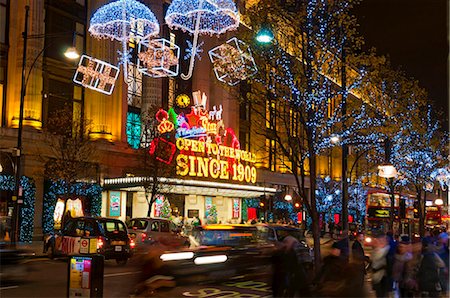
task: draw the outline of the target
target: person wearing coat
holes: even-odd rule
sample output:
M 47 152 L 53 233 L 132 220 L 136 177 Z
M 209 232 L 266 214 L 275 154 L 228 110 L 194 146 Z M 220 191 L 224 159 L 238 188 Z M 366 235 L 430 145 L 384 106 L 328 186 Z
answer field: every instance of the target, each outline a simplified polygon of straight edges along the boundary
M 429 297 L 439 297 L 439 292 L 441 292 L 442 288 L 440 284 L 440 279 L 439 272 L 441 268 L 445 268 L 445 264 L 436 252 L 436 248 L 433 244 L 425 242 L 423 248 L 422 258 L 419 269 L 418 275 L 419 289 L 422 293 L 427 291 Z
M 363 246 L 364 236 L 364 234 L 360 232 L 357 236 L 355 240 L 352 245 L 352 258 L 353 262 L 357 269 L 358 273 L 358 286 L 362 289 L 364 285 L 365 269 L 365 254 Z
M 384 234 L 380 234 L 375 237 L 374 244 L 375 248 L 372 254 L 372 284 L 375 291 L 377 297 L 386 297 L 389 290 L 389 279 L 387 269 L 387 256 L 389 252 L 390 246 L 388 245 L 386 236 Z

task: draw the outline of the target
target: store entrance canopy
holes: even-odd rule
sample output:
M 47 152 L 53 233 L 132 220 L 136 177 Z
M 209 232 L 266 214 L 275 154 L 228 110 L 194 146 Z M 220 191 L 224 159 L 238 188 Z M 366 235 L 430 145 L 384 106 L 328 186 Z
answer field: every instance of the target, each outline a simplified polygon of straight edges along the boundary
M 209 196 L 219 196 L 232 197 L 247 198 L 258 197 L 264 195 L 275 195 L 278 189 L 258 186 L 213 182 L 209 181 L 189 180 L 169 178 L 159 178 L 159 183 L 161 183 L 160 192 L 163 193 L 172 193 L 189 195 L 190 194 Z M 107 190 L 114 189 L 120 189 L 130 191 L 144 191 L 144 184 L 147 183 L 151 184 L 153 180 L 152 177 L 126 177 L 122 178 L 112 178 L 104 179 L 103 187 Z

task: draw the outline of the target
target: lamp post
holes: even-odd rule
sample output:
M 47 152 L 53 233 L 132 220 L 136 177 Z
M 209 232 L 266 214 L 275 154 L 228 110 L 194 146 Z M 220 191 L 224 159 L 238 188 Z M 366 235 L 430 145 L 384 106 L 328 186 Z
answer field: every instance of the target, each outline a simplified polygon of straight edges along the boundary
M 395 202 L 394 183 L 393 179 L 397 174 L 396 168 L 390 163 L 391 151 L 391 146 L 389 138 L 384 139 L 385 153 L 385 164 L 378 166 L 379 172 L 379 176 L 387 179 L 389 187 L 390 193 L 390 211 L 389 230 L 394 232 Z
M 394 215 L 395 207 L 395 199 L 393 178 L 397 176 L 397 171 L 395 167 L 390 163 L 391 153 L 391 144 L 389 138 L 385 138 L 384 140 L 378 141 L 378 143 L 383 143 L 385 153 L 384 164 L 378 166 L 378 176 L 388 179 L 388 181 L 390 192 L 390 198 L 391 204 L 390 209 L 390 229 L 393 230 Z M 345 154 L 345 163 L 343 158 L 343 174 L 345 173 L 345 181 L 342 186 L 342 216 L 347 213 L 348 216 L 348 210 L 347 205 L 348 199 L 344 198 L 344 194 L 346 195 L 348 191 L 347 174 L 347 154 Z M 357 161 L 369 150 L 364 150 L 361 154 L 357 156 L 349 173 L 351 174 Z M 340 137 L 337 135 L 332 135 L 329 140 L 333 143 L 337 143 L 340 141 Z M 348 218 L 346 218 L 347 228 L 348 226 Z M 348 150 L 348 146 L 344 146 Z M 343 223 L 344 222 L 344 218 L 342 218 Z M 363 143 L 356 143 L 359 144 L 365 144 Z M 344 165 L 345 167 L 345 172 L 344 171 Z
M 30 5 L 25 5 L 25 19 L 24 30 L 22 34 L 24 44 L 23 49 L 22 62 L 21 85 L 20 99 L 18 128 L 16 152 L 15 156 L 16 160 L 15 165 L 14 181 L 15 185 L 14 189 L 13 200 L 12 229 L 12 234 L 11 241 L 14 246 L 18 239 L 18 232 L 20 208 L 22 200 L 18 198 L 22 195 L 22 190 L 20 186 L 21 168 L 22 144 L 23 123 L 24 111 L 24 104 L 28 79 L 35 64 L 38 59 L 44 52 L 46 48 L 42 49 L 36 57 L 30 67 L 28 74 L 26 73 L 27 69 L 26 65 L 27 57 L 27 46 L 29 37 L 28 32 L 28 24 Z M 74 47 L 70 47 L 64 54 L 68 59 L 77 59 L 79 56 Z M 44 38 L 46 35 L 34 36 L 37 38 Z

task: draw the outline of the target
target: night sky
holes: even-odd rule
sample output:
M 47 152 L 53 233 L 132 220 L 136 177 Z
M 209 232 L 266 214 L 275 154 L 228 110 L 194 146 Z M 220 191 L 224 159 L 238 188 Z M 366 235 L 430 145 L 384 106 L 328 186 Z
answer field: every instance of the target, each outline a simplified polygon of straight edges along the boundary
M 449 100 L 448 87 L 448 0 L 362 0 L 361 4 L 354 10 L 360 25 L 359 31 L 364 36 L 367 48 L 375 47 L 380 55 L 389 55 L 393 66 L 400 66 L 410 76 L 418 80 L 421 86 L 427 90 L 429 97 L 434 103 L 435 110 L 444 112 L 440 119 L 447 122 L 444 126 L 448 127 Z

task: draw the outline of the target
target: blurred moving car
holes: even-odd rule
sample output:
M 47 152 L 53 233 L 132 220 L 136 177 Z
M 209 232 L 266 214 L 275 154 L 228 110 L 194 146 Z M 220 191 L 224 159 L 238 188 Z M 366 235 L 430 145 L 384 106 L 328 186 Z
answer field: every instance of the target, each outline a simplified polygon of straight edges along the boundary
M 224 280 L 238 275 L 270 273 L 269 267 L 274 246 L 261 236 L 256 226 L 242 225 L 228 225 L 215 224 L 195 227 L 189 237 L 190 243 L 190 248 L 174 249 L 165 249 L 160 247 L 155 249 L 161 249 L 158 254 L 148 258 L 143 263 L 144 279 L 149 280 L 157 277 L 173 278 L 177 284 Z
M 162 218 L 152 218 L 134 218 L 129 221 L 128 228 L 128 232 L 131 238 L 134 239 L 136 245 L 136 249 L 140 249 L 146 244 L 152 244 L 156 242 L 160 242 L 162 238 L 170 238 L 170 241 L 176 242 L 180 245 L 187 245 L 188 241 L 186 237 L 180 236 L 174 224 L 170 220 Z
M 305 263 L 312 264 L 313 260 L 313 252 L 312 248 L 308 246 L 303 230 L 292 226 L 279 224 L 258 224 L 257 227 L 262 235 L 261 237 L 265 237 L 270 242 L 276 244 L 281 243 L 286 236 L 291 236 L 297 239 L 300 243 L 300 250 L 299 257 L 301 263 Z
M 80 254 L 80 242 L 83 238 L 87 238 L 96 243 L 96 247 L 97 253 L 104 255 L 106 259 L 115 259 L 117 263 L 123 265 L 132 255 L 135 244 L 133 240 L 129 237 L 125 224 L 121 221 L 117 219 L 97 217 L 79 217 L 69 219 L 64 225 L 62 230 L 54 235 L 49 237 L 45 241 L 45 248 L 48 252 L 51 258 L 55 256 L 66 256 Z
M 14 280 L 15 281 L 22 280 L 28 274 L 28 270 L 26 262 L 29 257 L 35 255 L 32 253 L 12 247 L 9 243 L 0 243 L 0 280 L 2 284 L 6 281 Z

